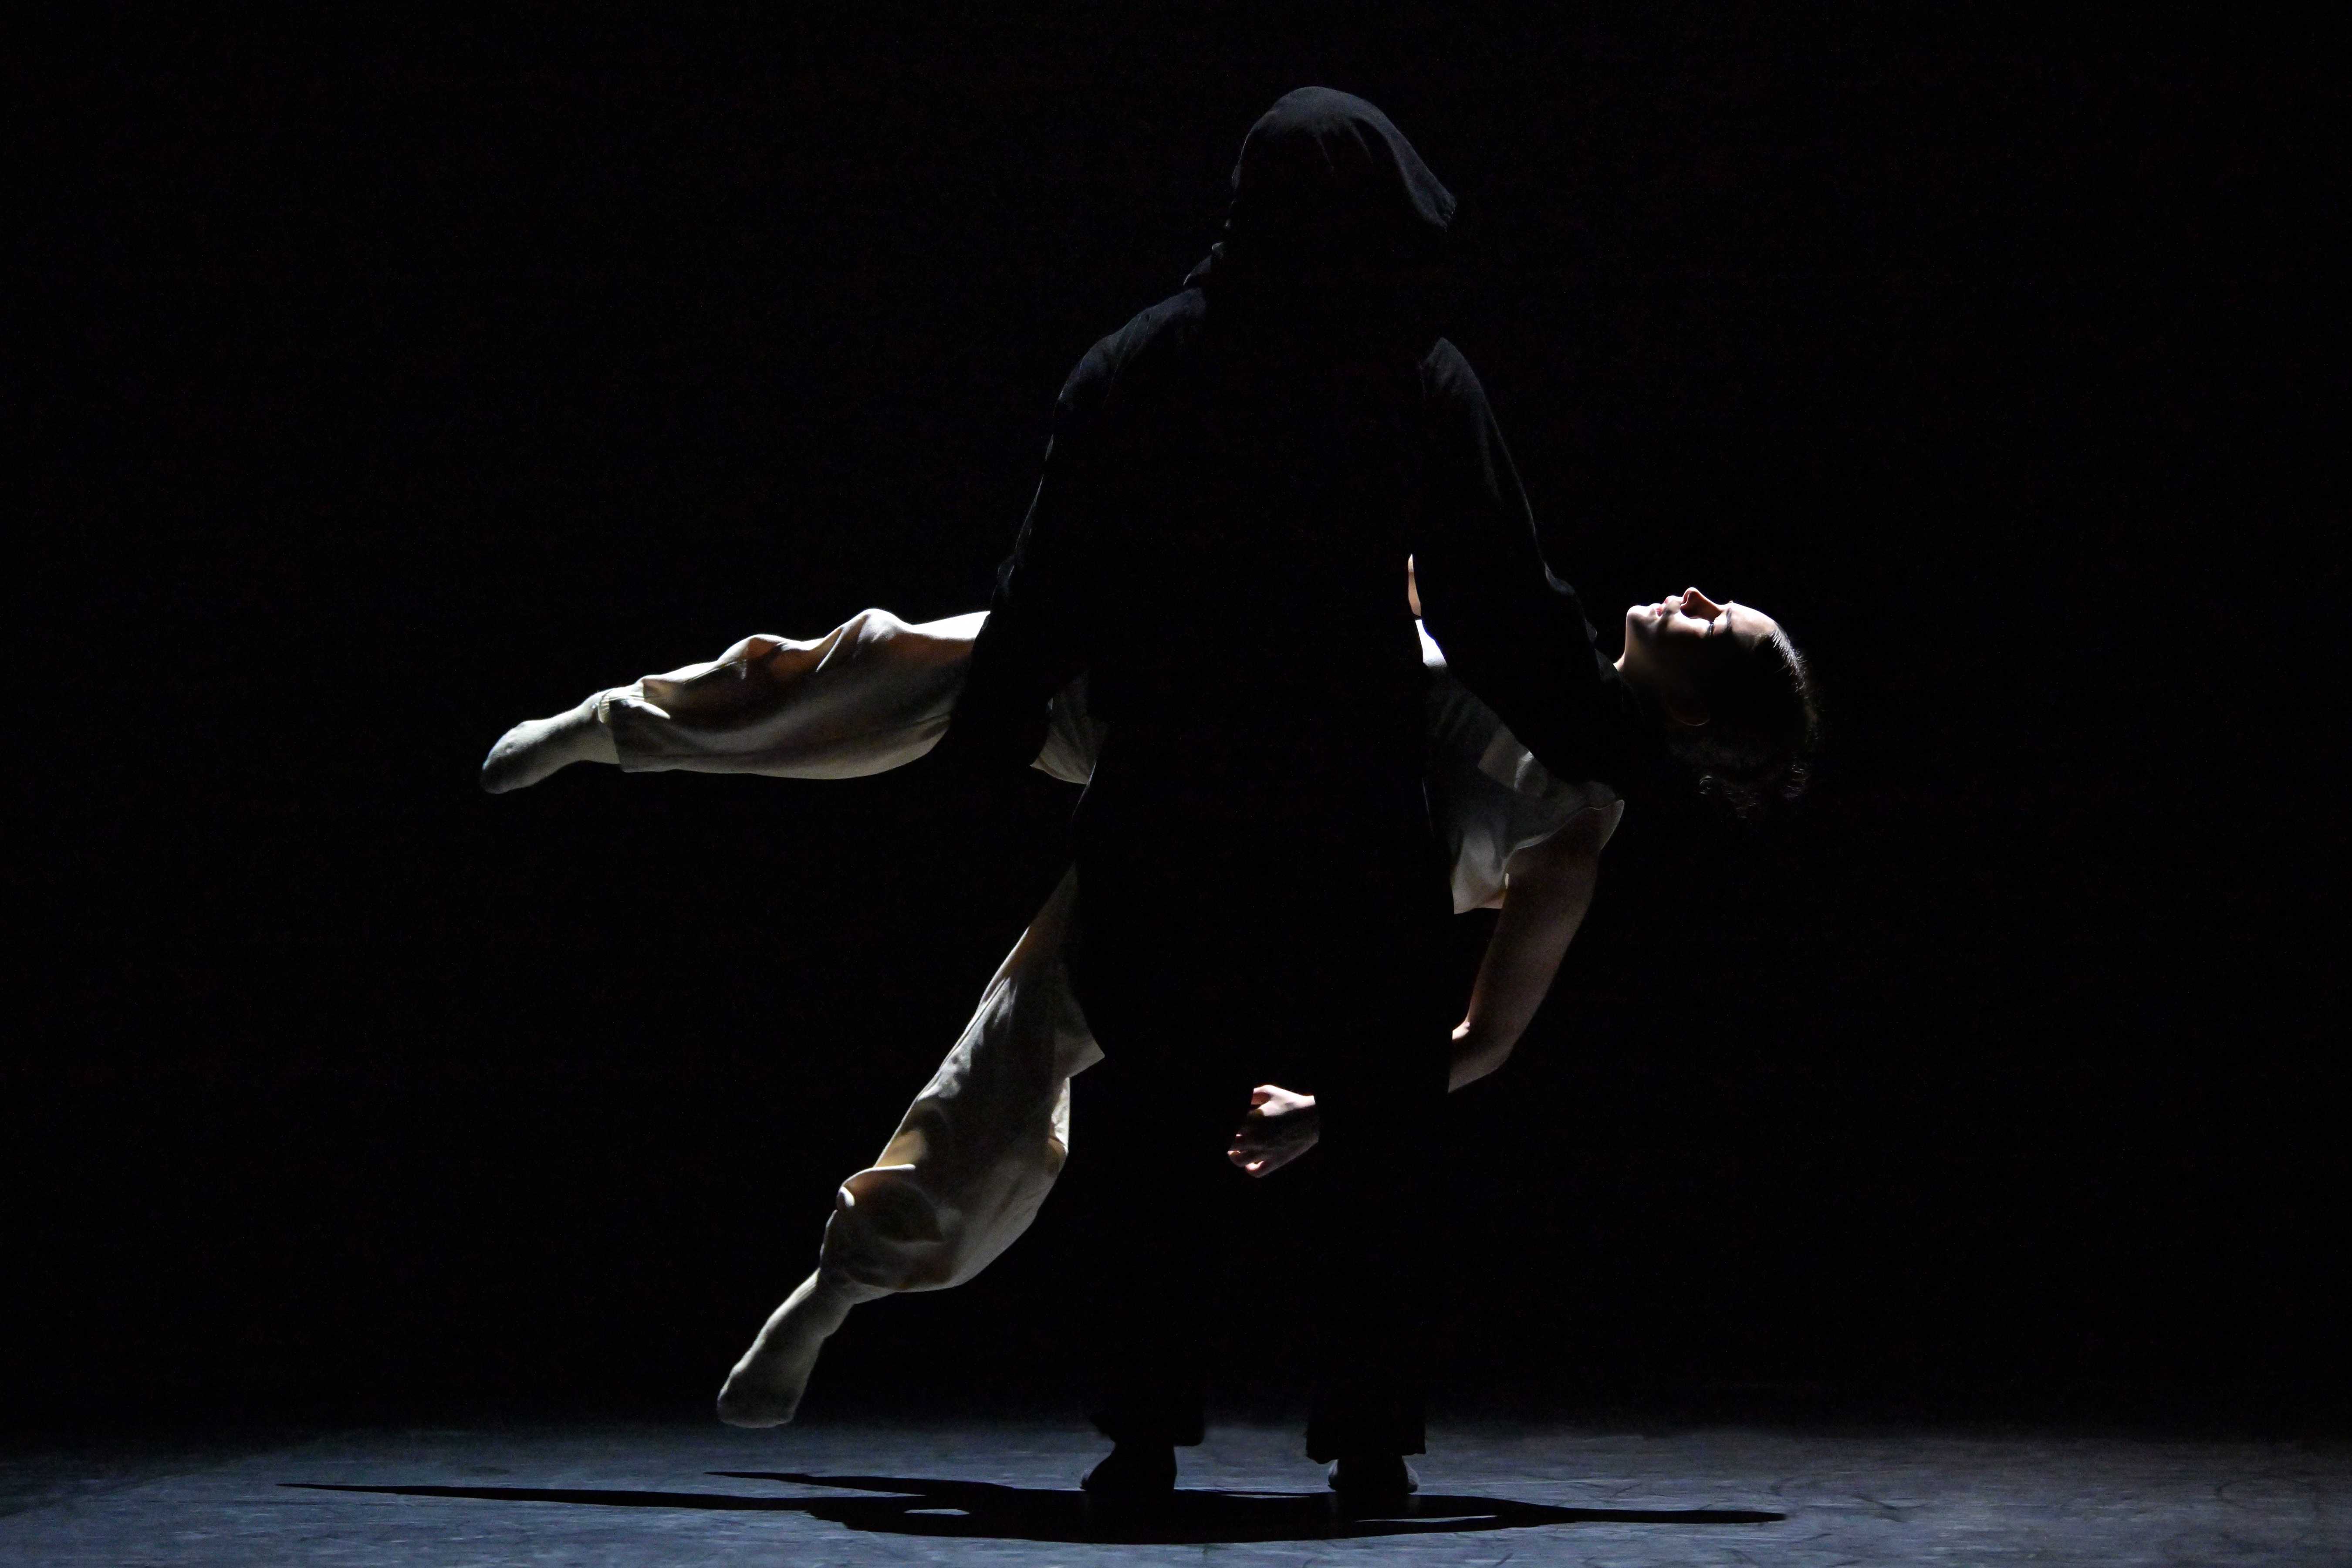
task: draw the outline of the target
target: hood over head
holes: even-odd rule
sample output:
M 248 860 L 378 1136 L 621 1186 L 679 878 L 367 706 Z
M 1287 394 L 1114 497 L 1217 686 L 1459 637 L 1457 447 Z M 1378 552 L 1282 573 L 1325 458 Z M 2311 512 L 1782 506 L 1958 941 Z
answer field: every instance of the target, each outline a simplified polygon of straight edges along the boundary
M 1189 279 L 1217 294 L 1245 297 L 1317 313 L 1398 310 L 1436 268 L 1457 203 L 1400 131 L 1379 109 L 1360 98 L 1328 88 L 1307 87 L 1286 94 L 1250 129 L 1233 175 L 1234 195 L 1223 239 Z

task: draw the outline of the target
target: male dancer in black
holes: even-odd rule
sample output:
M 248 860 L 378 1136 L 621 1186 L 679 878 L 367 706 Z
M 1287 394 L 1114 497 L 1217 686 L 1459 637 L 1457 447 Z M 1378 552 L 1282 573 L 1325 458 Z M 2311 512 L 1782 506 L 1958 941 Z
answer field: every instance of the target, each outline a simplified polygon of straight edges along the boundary
M 1174 1447 L 1202 1440 L 1199 1320 L 1222 1275 L 1210 1262 L 1217 1207 L 1244 1179 L 1223 1155 L 1252 1085 L 1276 1080 L 1318 1095 L 1329 1205 L 1316 1228 L 1317 1387 L 1307 1445 L 1345 1498 L 1402 1494 L 1423 1441 L 1423 1326 L 1437 1247 L 1429 1193 L 1455 1001 L 1433 984 L 1449 893 L 1423 800 L 1423 669 L 1404 587 L 1412 556 L 1426 623 L 1460 676 L 1555 773 L 1626 782 L 1632 703 L 1571 593 L 1540 559 L 1526 500 L 1476 378 L 1433 324 L 1432 292 L 1454 201 L 1387 117 L 1360 98 L 1312 87 L 1285 96 L 1247 134 L 1224 239 L 1171 297 L 1094 346 L 1061 392 L 1041 484 L 999 584 L 935 766 L 1010 774 L 1038 754 L 1051 695 L 1081 673 L 1109 735 L 1074 821 L 1081 914 L 1072 979 L 1107 1060 L 1081 1080 L 1083 1150 L 1118 1218 L 1086 1256 L 1099 1268 L 1088 1413 L 1116 1447 L 1086 1482 L 1096 1497 L 1145 1502 L 1174 1485 Z

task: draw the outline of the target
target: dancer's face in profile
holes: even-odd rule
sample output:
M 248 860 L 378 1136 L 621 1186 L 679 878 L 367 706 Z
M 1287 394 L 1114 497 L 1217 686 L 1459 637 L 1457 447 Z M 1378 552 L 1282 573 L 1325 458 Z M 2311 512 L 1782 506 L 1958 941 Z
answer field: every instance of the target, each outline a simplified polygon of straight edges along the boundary
M 1733 602 L 1716 603 L 1695 587 L 1650 605 L 1635 605 L 1625 613 L 1625 650 L 1617 666 L 1629 680 L 1655 693 L 1672 718 L 1685 724 L 1705 724 L 1709 715 L 1704 697 L 1712 672 L 1748 652 L 1777 629 L 1777 622 L 1758 609 Z

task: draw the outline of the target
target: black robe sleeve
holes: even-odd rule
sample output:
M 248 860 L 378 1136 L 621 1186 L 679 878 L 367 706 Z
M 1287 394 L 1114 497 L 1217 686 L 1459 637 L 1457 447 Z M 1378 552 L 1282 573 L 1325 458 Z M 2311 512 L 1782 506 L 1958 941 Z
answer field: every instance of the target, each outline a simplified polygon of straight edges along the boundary
M 1477 377 L 1457 349 L 1442 339 L 1423 365 L 1428 492 L 1413 554 L 1424 623 L 1444 649 L 1452 673 L 1490 706 L 1549 770 L 1566 779 L 1606 781 L 1623 793 L 1638 784 L 1641 723 L 1633 694 L 1603 655 L 1574 589 L 1549 571 L 1540 553 L 1527 498 Z
M 1108 374 L 1106 349 L 1100 344 L 1076 366 L 1057 401 L 1041 479 L 1010 557 L 1000 566 L 987 619 L 973 647 L 966 680 L 946 733 L 933 753 L 933 767 L 976 779 L 1008 775 L 1034 761 L 1046 739 L 1051 699 L 1090 664 L 1092 620 L 1100 609 L 1089 560 L 1100 543 L 1092 527 L 1100 500 L 1090 416 Z

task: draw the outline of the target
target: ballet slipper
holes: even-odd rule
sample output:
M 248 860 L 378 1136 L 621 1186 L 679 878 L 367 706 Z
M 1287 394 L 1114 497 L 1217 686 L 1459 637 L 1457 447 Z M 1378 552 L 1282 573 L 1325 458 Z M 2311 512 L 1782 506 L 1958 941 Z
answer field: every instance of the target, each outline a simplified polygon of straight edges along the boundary
M 840 1272 L 821 1268 L 810 1275 L 773 1313 L 729 1376 L 717 1400 L 717 1413 L 722 1421 L 740 1427 L 761 1428 L 785 1425 L 793 1419 L 824 1341 L 841 1326 L 852 1306 L 889 1293 L 878 1288 L 860 1284 Z
M 603 720 L 601 690 L 566 712 L 542 719 L 529 720 L 513 727 L 493 745 L 481 768 L 481 784 L 486 793 L 499 794 L 532 785 L 572 763 L 586 761 L 618 765 L 618 755 L 612 731 Z

